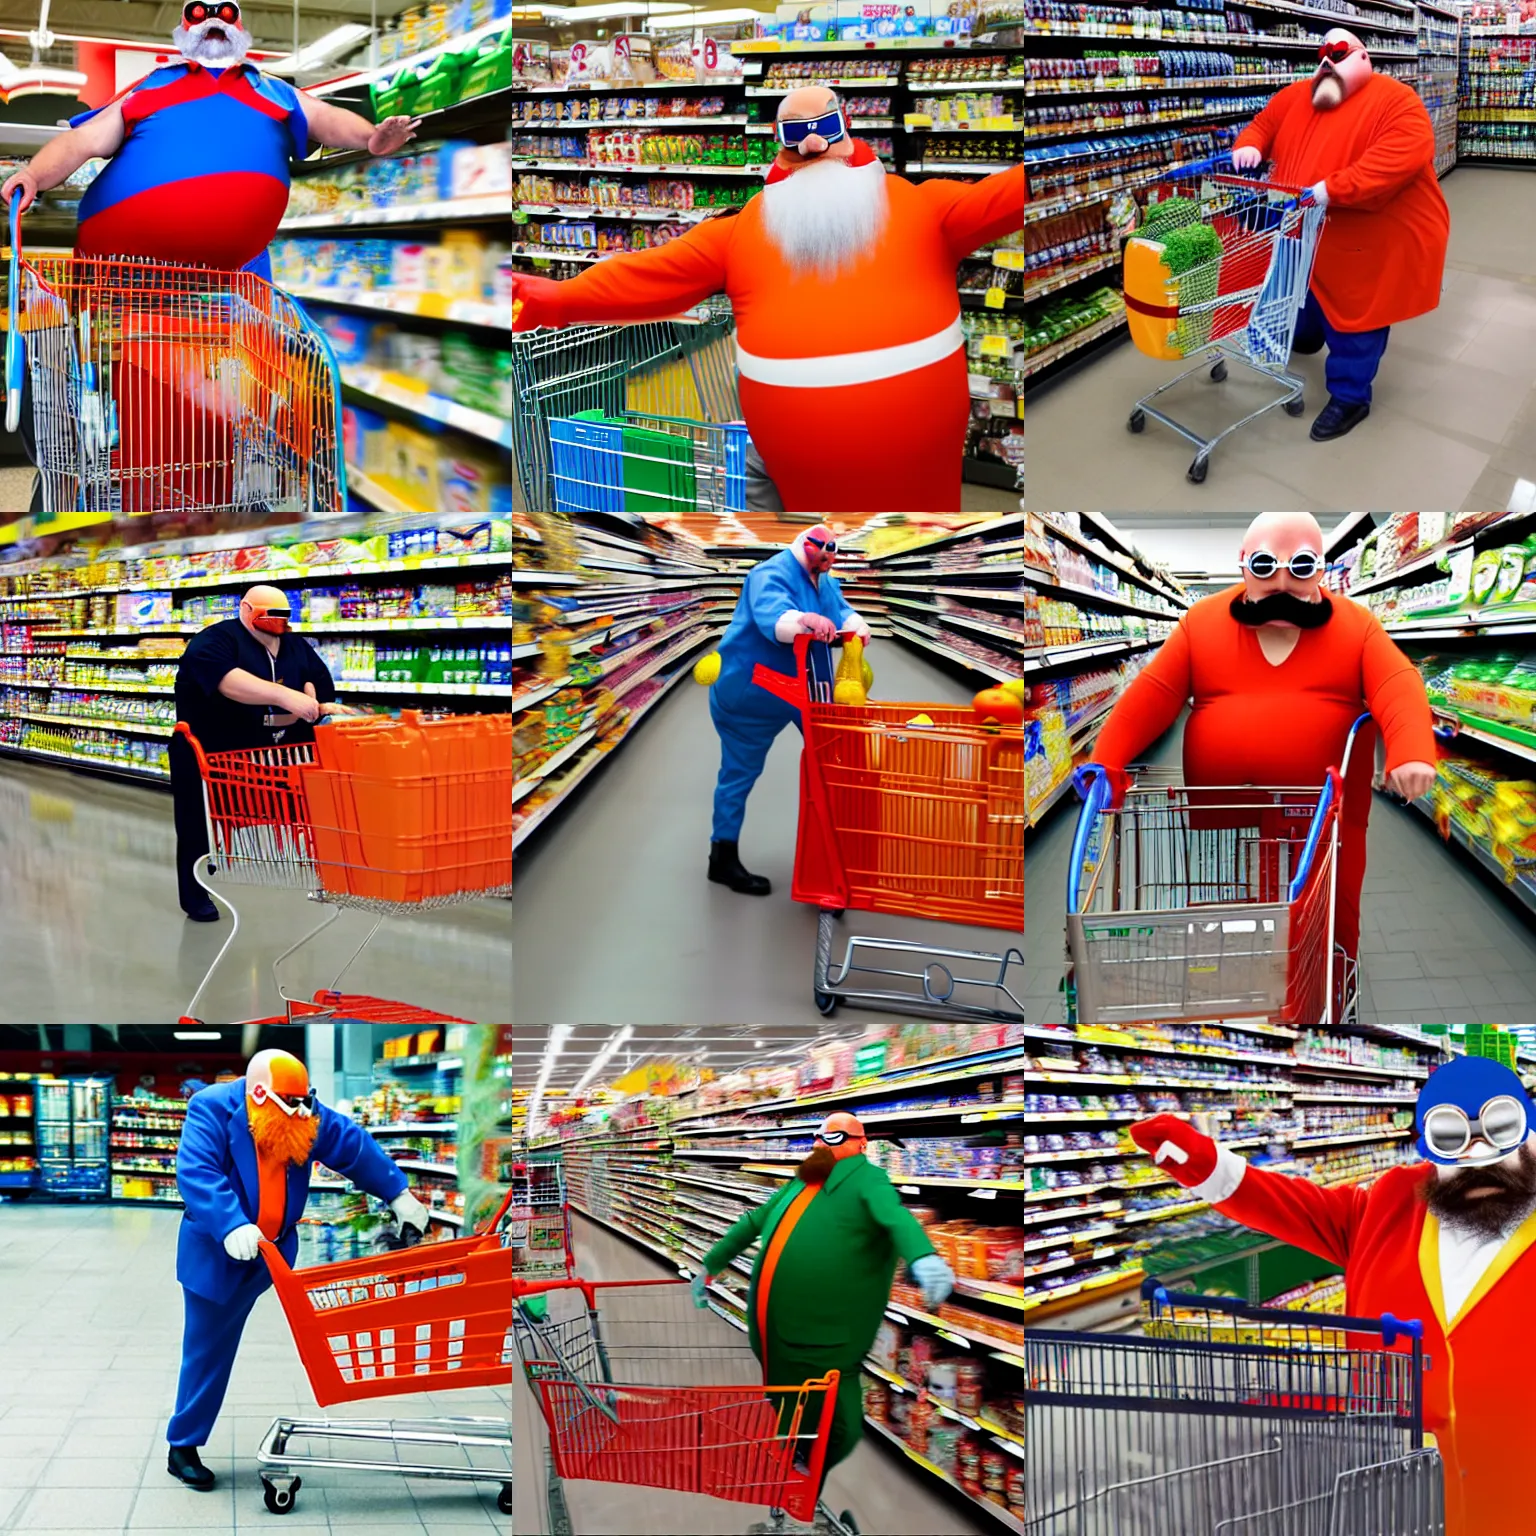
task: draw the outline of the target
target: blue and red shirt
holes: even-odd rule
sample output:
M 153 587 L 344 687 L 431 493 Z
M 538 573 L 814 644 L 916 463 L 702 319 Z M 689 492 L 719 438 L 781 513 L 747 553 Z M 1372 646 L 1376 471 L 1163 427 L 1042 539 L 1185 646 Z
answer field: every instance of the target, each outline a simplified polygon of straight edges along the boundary
M 269 246 L 288 203 L 290 159 L 304 159 L 308 146 L 307 118 L 300 93 L 286 82 L 264 75 L 249 62 L 214 71 L 190 61 L 153 70 L 122 99 L 125 141 L 85 193 L 80 204 L 76 251 L 83 255 L 138 257 L 231 270 L 248 269 L 270 280 Z M 72 128 L 92 118 L 100 107 L 71 119 Z

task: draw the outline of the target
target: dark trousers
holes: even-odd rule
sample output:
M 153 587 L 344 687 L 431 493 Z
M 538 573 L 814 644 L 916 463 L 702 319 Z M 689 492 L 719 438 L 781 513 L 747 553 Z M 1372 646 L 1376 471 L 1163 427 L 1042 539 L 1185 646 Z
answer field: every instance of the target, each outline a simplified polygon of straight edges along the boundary
M 203 1446 L 208 1442 L 224 1400 L 244 1326 L 257 1299 L 272 1284 L 265 1263 L 259 1258 L 249 1264 L 238 1291 L 225 1302 L 215 1303 L 184 1288 L 184 1337 L 175 1411 L 168 1423 L 167 1440 L 171 1446 Z
M 197 882 L 193 872 L 198 860 L 209 852 L 202 781 L 194 753 L 183 737 L 176 735 L 170 739 L 169 756 L 175 828 L 177 839 L 177 872 L 180 904 L 184 912 L 202 905 L 209 898 Z
M 1386 349 L 1390 327 L 1384 327 L 1358 332 L 1340 332 L 1328 321 L 1315 295 L 1310 292 L 1298 319 L 1292 351 L 1305 355 L 1314 354 L 1326 347 L 1325 381 L 1330 397 L 1348 405 L 1369 405 L 1372 395 L 1372 383 Z

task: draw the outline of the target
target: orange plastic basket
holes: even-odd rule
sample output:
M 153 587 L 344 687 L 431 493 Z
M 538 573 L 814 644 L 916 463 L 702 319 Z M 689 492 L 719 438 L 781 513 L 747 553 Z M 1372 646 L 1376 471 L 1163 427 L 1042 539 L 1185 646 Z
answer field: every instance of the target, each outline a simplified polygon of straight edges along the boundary
M 512 1249 L 501 1245 L 495 1229 L 512 1201 L 510 1189 L 498 1211 L 478 1234 L 467 1238 L 296 1271 L 289 1268 L 275 1244 L 263 1239 L 261 1249 L 319 1406 L 396 1394 L 489 1386 L 510 1387 L 512 1371 Z
M 811 636 L 796 639 L 797 675 L 793 678 L 758 665 L 753 681 L 800 709 L 806 735 L 801 767 L 801 807 L 792 893 L 795 900 L 832 910 L 848 909 L 907 915 L 1018 932 L 1023 926 L 1024 758 L 1022 726 L 980 726 L 969 709 L 920 703 L 833 704 L 813 701 L 805 679 Z M 932 725 L 912 723 L 925 715 Z

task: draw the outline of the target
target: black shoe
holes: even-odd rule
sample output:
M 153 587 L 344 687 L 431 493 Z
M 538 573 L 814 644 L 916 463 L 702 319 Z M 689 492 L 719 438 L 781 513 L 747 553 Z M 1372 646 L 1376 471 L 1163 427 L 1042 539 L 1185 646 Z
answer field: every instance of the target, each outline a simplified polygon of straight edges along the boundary
M 1370 406 L 1366 404 L 1350 404 L 1332 398 L 1313 422 L 1310 433 L 1311 439 L 1319 442 L 1331 440 L 1345 435 L 1370 415 Z
M 190 920 L 196 922 L 212 922 L 220 919 L 220 913 L 215 903 L 210 899 L 204 899 L 201 903 L 189 908 L 184 908 L 185 915 Z
M 168 1472 L 191 1488 L 200 1491 L 210 1491 L 215 1485 L 215 1474 L 202 1464 L 196 1447 L 184 1447 L 170 1446 L 168 1457 Z
M 1321 352 L 1325 344 L 1325 340 L 1321 339 L 1314 341 L 1303 342 L 1299 340 L 1293 341 L 1292 350 L 1294 354 L 1303 355 L 1314 355 Z
M 771 891 L 771 884 L 768 878 L 749 872 L 740 862 L 737 840 L 711 842 L 708 877 L 711 882 L 725 885 L 735 892 L 766 897 Z

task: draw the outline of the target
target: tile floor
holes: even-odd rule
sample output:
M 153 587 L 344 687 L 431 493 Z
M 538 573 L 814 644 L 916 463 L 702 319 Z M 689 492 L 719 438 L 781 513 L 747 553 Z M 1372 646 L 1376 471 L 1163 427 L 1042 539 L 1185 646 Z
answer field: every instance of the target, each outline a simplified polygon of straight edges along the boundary
M 177 906 L 171 797 L 159 788 L 0 757 L 0 922 L 8 936 L 0 1022 L 73 1022 L 172 1021 L 181 1015 L 228 932 L 229 923 L 189 924 Z M 477 1022 L 500 1022 L 511 1018 L 510 902 L 492 900 L 387 920 L 344 980 L 351 991 L 439 1010 Z M 210 1021 L 269 1017 L 282 1011 L 269 962 L 324 916 L 295 891 L 238 886 L 232 892 L 242 929 L 197 1013 Z M 328 982 L 372 924 L 369 914 L 345 910 L 332 928 L 284 971 L 288 989 L 306 997 Z
M 1326 402 L 1321 357 L 1297 358 L 1295 367 L 1308 381 L 1307 412 L 1298 420 L 1274 410 L 1219 447 L 1203 486 L 1184 478 L 1194 451 L 1183 439 L 1152 422 L 1140 437 L 1124 427 L 1135 399 L 1172 377 L 1170 365 L 1143 357 L 1127 341 L 1029 396 L 1028 506 L 1041 509 L 1261 510 L 1298 507 L 1317 511 L 1518 508 L 1536 496 L 1536 176 L 1525 170 L 1457 168 L 1442 183 L 1453 218 L 1444 296 L 1437 311 L 1393 328 L 1369 420 L 1335 444 L 1311 444 L 1308 423 Z M 1200 431 L 1236 418 L 1274 394 L 1235 369 L 1219 390 L 1198 376 L 1169 395 L 1169 410 Z
M 9 465 L 0 468 L 0 512 L 25 512 L 29 507 L 35 475 L 32 469 L 24 465 Z
M 741 845 L 744 863 L 773 880 L 767 899 L 737 895 L 706 881 L 712 799 L 720 752 L 705 690 L 684 682 L 519 855 L 515 876 L 516 1017 L 530 1022 L 572 1017 L 590 1022 L 673 1023 L 685 1020 L 749 1023 L 816 1022 L 812 982 L 818 913 L 790 899 L 799 799 L 800 736 L 792 727 L 779 736 L 750 800 Z M 876 640 L 869 653 L 881 699 L 968 702 L 975 688 L 899 640 Z M 901 937 L 951 948 L 999 953 L 1018 938 L 996 931 L 851 912 L 837 924 L 836 958 L 851 934 Z M 859 1017 L 873 1023 L 886 1015 L 860 1008 Z
M 1404 1023 L 1487 1022 L 1522 1024 L 1536 1020 L 1536 923 L 1487 880 L 1462 849 L 1448 849 L 1423 814 L 1378 796 L 1371 815 L 1362 910 L 1360 1016 L 1363 1022 Z M 1076 802 L 1072 797 L 1056 806 L 1026 844 L 1025 1007 L 1031 1022 L 1060 1022 L 1063 1017 L 1063 908 Z M 1181 727 L 1177 725 L 1147 757 L 1153 761 L 1177 765 Z
M 182 1319 L 174 1256 L 179 1213 L 168 1209 L 0 1203 L 0 1531 L 73 1536 L 273 1530 L 292 1536 L 377 1529 L 391 1536 L 491 1536 L 510 1527 L 495 1505 L 499 1486 L 316 1470 L 304 1476 L 294 1511 L 279 1523 L 264 1507 L 254 1456 L 262 1435 L 276 1414 L 321 1417 L 275 1294 L 263 1296 L 249 1320 L 224 1410 L 203 1457 L 220 1481 L 204 1494 L 181 1486 L 166 1472 L 165 1424 L 174 1405 Z M 339 1404 L 328 1412 L 336 1420 L 468 1416 L 506 1419 L 509 1393 L 481 1390 Z

